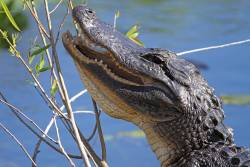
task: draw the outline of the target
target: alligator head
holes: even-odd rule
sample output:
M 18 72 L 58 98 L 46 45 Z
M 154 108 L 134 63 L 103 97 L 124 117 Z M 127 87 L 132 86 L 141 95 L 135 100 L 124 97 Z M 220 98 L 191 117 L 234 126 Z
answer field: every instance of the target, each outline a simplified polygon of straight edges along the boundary
M 188 62 L 183 59 L 177 58 L 175 54 L 167 50 L 152 48 L 145 48 L 135 44 L 111 26 L 103 22 L 97 18 L 95 12 L 84 5 L 80 5 L 73 9 L 73 18 L 77 25 L 77 36 L 72 36 L 69 32 L 63 33 L 63 44 L 72 57 L 76 65 L 82 79 L 86 87 L 91 95 L 104 112 L 113 117 L 125 120 L 133 123 L 138 126 L 144 131 L 153 151 L 155 152 L 162 166 L 180 166 L 188 163 L 189 159 L 193 156 L 195 151 L 204 150 L 212 143 L 219 142 L 228 143 L 232 143 L 232 134 L 229 130 L 222 122 L 224 118 L 220 100 L 213 94 L 213 90 L 202 77 L 200 73 L 194 65 Z M 199 163 L 200 159 L 196 161 L 191 163 Z

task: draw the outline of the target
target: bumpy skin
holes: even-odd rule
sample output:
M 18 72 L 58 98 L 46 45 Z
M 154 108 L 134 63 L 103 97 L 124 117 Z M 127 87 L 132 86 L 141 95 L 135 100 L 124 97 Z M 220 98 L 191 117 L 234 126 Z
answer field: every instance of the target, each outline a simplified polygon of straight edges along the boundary
M 73 17 L 78 25 L 78 36 L 73 38 L 69 32 L 63 34 L 63 41 L 64 45 L 74 60 L 83 81 L 92 96 L 100 107 L 110 116 L 131 122 L 138 126 L 144 131 L 153 151 L 161 162 L 161 167 L 245 167 L 250 166 L 250 154 L 248 150 L 242 147 L 238 147 L 234 144 L 232 130 L 224 125 L 223 121 L 224 117 L 220 99 L 214 94 L 212 89 L 203 78 L 200 73 L 194 65 L 184 60 L 179 58 L 173 53 L 165 49 L 144 48 L 132 42 L 125 37 L 111 26 L 99 20 L 96 16 L 94 11 L 81 4 L 73 9 Z

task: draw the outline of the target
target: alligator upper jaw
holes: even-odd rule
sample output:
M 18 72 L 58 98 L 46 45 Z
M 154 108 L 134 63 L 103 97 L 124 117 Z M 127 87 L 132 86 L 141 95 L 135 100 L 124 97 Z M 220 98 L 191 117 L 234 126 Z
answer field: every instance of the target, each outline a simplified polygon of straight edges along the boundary
M 120 63 L 116 59 L 112 53 L 103 47 L 94 43 L 83 31 L 78 30 L 78 35 L 73 37 L 69 31 L 63 33 L 62 37 L 63 43 L 65 47 L 68 51 L 74 60 L 83 64 L 94 64 L 98 65 L 102 67 L 104 71 L 117 80 L 125 84 L 137 86 L 144 85 L 144 83 L 142 79 L 140 74 L 133 70 L 128 68 L 124 67 L 124 65 Z

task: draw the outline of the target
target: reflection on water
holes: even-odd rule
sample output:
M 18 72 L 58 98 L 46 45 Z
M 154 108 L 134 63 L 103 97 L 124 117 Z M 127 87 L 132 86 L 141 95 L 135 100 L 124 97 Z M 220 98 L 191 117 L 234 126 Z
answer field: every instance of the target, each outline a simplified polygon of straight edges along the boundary
M 104 20 L 112 23 L 114 14 L 118 8 L 121 12 L 121 16 L 117 23 L 120 30 L 124 32 L 130 27 L 136 23 L 140 23 L 141 27 L 141 40 L 149 47 L 163 47 L 177 52 L 185 50 L 244 39 L 250 37 L 250 22 L 249 11 L 250 1 L 246 0 L 241 0 L 237 1 L 227 0 L 197 1 L 199 0 L 183 1 L 155 1 L 151 0 L 121 1 L 112 0 L 108 1 L 89 0 L 89 5 L 93 8 L 97 10 L 97 14 Z M 250 94 L 250 80 L 249 76 L 250 68 L 249 64 L 250 60 L 249 56 L 250 48 L 249 43 L 245 45 L 193 54 L 187 57 L 205 63 L 209 66 L 209 70 L 203 71 L 204 76 L 215 89 L 218 95 L 227 93 L 234 94 Z M 50 114 L 44 103 L 40 101 L 40 98 L 26 80 L 29 78 L 25 70 L 22 70 L 21 65 L 17 63 L 14 57 L 9 57 L 5 51 L 1 51 L 0 58 L 0 88 L 13 103 L 21 108 L 44 128 L 48 122 L 48 118 Z M 137 139 L 124 137 L 107 143 L 108 155 L 108 159 L 111 167 L 136 167 L 141 166 L 146 167 L 159 166 L 159 164 L 144 138 Z M 250 147 L 250 132 L 246 127 L 250 126 L 250 117 L 249 106 L 225 106 L 226 119 L 226 123 L 235 129 L 235 139 L 236 143 Z M 0 167 L 5 166 L 29 166 L 30 164 L 28 160 L 12 141 L 0 131 L 0 150 L 5 150 L 0 152 Z M 35 139 L 31 133 L 18 122 L 8 110 L 0 104 L 0 121 L 13 131 L 29 149 L 32 153 L 35 143 Z M 74 65 L 61 44 L 58 49 L 67 85 L 69 88 L 71 96 L 83 88 Z M 131 131 L 137 129 L 136 127 L 123 121 L 110 118 L 103 113 L 102 118 L 104 133 L 113 135 L 121 132 Z M 39 158 L 39 163 L 43 166 L 65 166 L 65 160 L 60 156 L 55 156 L 54 152 L 43 144 Z M 92 133 L 89 127 L 93 127 L 94 119 L 92 115 L 78 115 L 77 120 L 86 135 Z M 73 104 L 76 110 L 91 110 L 91 104 L 88 94 L 81 99 Z M 20 48 L 24 48 L 24 53 L 26 53 L 30 39 L 25 37 L 31 37 L 33 25 L 32 24 L 30 30 L 23 33 L 22 41 Z M 69 152 L 73 152 L 75 147 L 71 144 L 69 136 L 62 134 L 62 138 L 66 139 L 63 144 Z M 65 11 L 61 11 L 53 16 L 58 19 Z M 96 139 L 92 143 L 95 148 L 100 148 Z M 66 29 L 72 28 L 70 20 L 68 20 Z M 44 76 L 40 75 L 42 81 Z M 37 35 L 33 33 L 33 38 Z

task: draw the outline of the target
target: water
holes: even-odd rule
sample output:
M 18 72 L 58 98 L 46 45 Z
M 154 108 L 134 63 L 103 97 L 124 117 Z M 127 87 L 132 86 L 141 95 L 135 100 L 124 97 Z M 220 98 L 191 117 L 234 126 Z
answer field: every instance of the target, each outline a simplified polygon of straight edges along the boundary
M 136 23 L 140 23 L 141 27 L 141 34 L 140 39 L 144 42 L 147 47 L 158 47 L 167 48 L 176 52 L 218 44 L 245 39 L 250 37 L 250 14 L 249 9 L 250 5 L 250 1 L 246 0 L 232 1 L 233 0 L 205 1 L 192 0 L 190 1 L 152 1 L 154 0 L 118 1 L 113 0 L 107 1 L 102 1 L 94 0 L 89 2 L 89 6 L 96 10 L 98 15 L 107 22 L 112 23 L 115 11 L 119 9 L 121 13 L 121 18 L 117 21 L 118 29 L 124 32 Z M 249 57 L 250 47 L 249 43 L 243 45 L 237 46 L 187 55 L 187 57 L 207 64 L 209 69 L 201 72 L 208 81 L 210 85 L 214 87 L 217 95 L 230 94 L 250 94 L 250 79 L 249 75 L 250 69 L 250 58 Z M 21 64 L 17 62 L 15 58 L 7 55 L 6 51 L 0 51 L 0 62 L 0 89 L 7 97 L 13 103 L 34 119 L 43 128 L 45 128 L 51 115 L 46 106 L 41 100 L 39 96 L 26 80 L 29 79 L 27 72 L 23 69 Z M 124 137 L 115 139 L 107 142 L 107 149 L 108 161 L 111 167 L 124 167 L 128 166 L 133 167 L 141 166 L 146 167 L 159 166 L 159 164 L 144 138 L 137 139 Z M 225 122 L 234 129 L 235 139 L 237 144 L 250 147 L 250 131 L 248 127 L 250 126 L 250 106 L 232 106 L 226 105 L 224 108 L 226 116 Z M 29 160 L 23 154 L 18 146 L 4 134 L 2 130 L 0 132 L 0 167 L 22 167 L 30 166 Z M 24 144 L 31 153 L 35 145 L 35 137 L 18 121 L 14 117 L 7 108 L 0 105 L 0 121 L 8 127 Z M 72 61 L 60 43 L 58 49 L 60 57 L 63 73 L 71 96 L 84 89 Z M 131 124 L 123 121 L 110 118 L 103 113 L 101 118 L 103 130 L 106 135 L 114 135 L 122 131 L 136 130 L 137 128 Z M 67 166 L 65 159 L 58 155 L 52 150 L 45 145 L 42 145 L 38 159 L 40 166 L 52 167 Z M 94 127 L 94 117 L 91 115 L 77 115 L 77 120 L 79 125 L 86 135 L 91 133 L 90 127 Z M 85 95 L 74 104 L 74 110 L 92 110 L 91 103 L 89 95 Z M 24 32 L 20 48 L 24 48 L 23 53 L 27 53 L 27 49 L 31 40 L 25 37 L 31 37 L 31 32 L 34 25 L 30 25 L 30 29 Z M 75 145 L 70 142 L 71 138 L 68 135 L 61 132 L 64 146 L 70 152 L 74 152 Z M 70 21 L 68 18 L 65 29 L 73 29 Z M 99 145 L 96 138 L 93 143 L 94 147 L 99 150 Z M 54 16 L 56 18 L 62 18 L 63 10 Z M 45 75 L 41 74 L 41 79 L 45 82 Z M 79 160 L 78 166 L 83 166 Z

